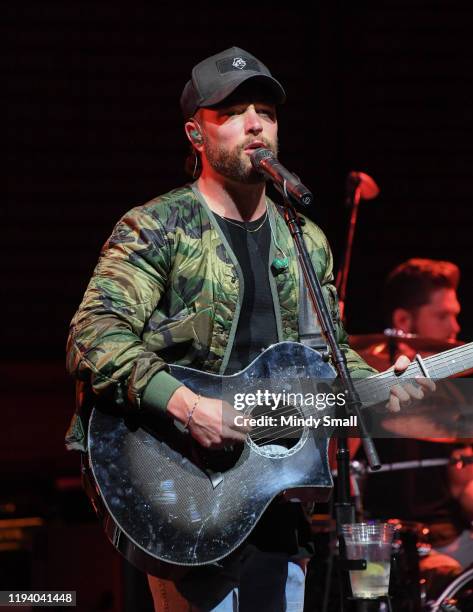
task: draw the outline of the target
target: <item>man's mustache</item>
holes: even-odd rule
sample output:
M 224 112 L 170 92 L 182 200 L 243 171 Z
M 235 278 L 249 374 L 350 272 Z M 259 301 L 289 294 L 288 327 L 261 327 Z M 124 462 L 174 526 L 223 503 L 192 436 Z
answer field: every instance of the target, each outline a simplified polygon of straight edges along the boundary
M 277 141 L 272 143 L 267 138 L 261 138 L 257 137 L 259 138 L 254 138 L 246 142 L 239 146 L 239 151 L 240 153 L 247 147 L 251 145 L 255 142 L 259 142 L 263 143 L 264 147 L 270 149 L 276 156 L 278 152 L 278 145 Z

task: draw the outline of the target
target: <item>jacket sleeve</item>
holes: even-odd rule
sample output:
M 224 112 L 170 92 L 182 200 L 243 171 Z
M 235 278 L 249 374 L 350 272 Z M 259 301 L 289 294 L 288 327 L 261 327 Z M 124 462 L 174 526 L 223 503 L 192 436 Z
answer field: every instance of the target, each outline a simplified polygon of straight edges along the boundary
M 172 259 L 171 254 L 172 245 L 158 219 L 139 207 L 132 210 L 120 220 L 103 249 L 80 306 L 71 323 L 67 346 L 67 369 L 78 381 L 85 382 L 91 389 L 93 394 L 111 400 L 117 413 L 141 408 L 144 391 L 152 379 L 154 392 L 160 397 L 156 401 L 165 407 L 169 398 L 180 383 L 167 372 L 167 365 L 157 354 L 148 350 L 142 339 L 143 329 L 164 292 Z
M 316 226 L 317 230 L 320 234 L 325 255 L 325 270 L 322 268 L 319 275 L 324 294 L 328 300 L 333 322 L 335 329 L 337 341 L 346 358 L 349 371 L 353 378 L 365 378 L 379 372 L 367 364 L 359 354 L 349 347 L 348 335 L 345 330 L 341 319 L 337 291 L 334 285 L 333 266 L 333 256 L 327 239 L 324 233 Z

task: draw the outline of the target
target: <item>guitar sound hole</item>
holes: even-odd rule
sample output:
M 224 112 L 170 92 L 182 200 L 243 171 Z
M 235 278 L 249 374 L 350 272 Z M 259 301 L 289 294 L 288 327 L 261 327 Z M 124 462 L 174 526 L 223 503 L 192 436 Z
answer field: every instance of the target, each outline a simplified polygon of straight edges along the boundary
M 253 445 L 261 449 L 269 446 L 274 447 L 278 446 L 281 447 L 281 452 L 292 449 L 299 444 L 304 432 L 304 426 L 297 422 L 303 417 L 301 412 L 295 405 L 288 404 L 278 406 L 277 410 L 273 410 L 267 406 L 258 406 L 252 409 L 250 414 L 251 418 L 256 420 L 256 424 L 252 425 L 252 429 L 249 436 Z

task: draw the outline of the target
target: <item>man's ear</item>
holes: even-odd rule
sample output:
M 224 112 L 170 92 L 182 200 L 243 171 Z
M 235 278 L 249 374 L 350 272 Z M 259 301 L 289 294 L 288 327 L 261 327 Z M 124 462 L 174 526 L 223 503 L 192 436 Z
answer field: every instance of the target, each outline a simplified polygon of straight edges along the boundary
M 414 318 L 413 314 L 409 310 L 402 308 L 398 308 L 393 311 L 392 318 L 392 323 L 394 328 L 402 331 L 406 333 L 412 333 L 414 326 Z
M 190 120 L 185 123 L 185 130 L 187 137 L 196 150 L 201 151 L 203 144 L 203 139 L 202 134 L 200 128 L 196 122 Z

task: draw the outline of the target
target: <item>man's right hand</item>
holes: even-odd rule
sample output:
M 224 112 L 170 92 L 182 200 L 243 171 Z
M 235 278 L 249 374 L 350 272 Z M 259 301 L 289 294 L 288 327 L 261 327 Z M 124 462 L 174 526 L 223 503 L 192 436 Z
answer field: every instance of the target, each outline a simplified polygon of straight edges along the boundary
M 235 410 L 228 402 L 216 399 L 198 395 L 185 386 L 181 386 L 172 395 L 167 405 L 167 412 L 183 424 L 187 425 L 190 413 L 192 413 L 188 428 L 192 436 L 201 446 L 211 449 L 221 448 L 238 442 L 243 443 L 251 428 L 246 426 L 236 425 L 234 418 L 243 414 L 239 411 Z

